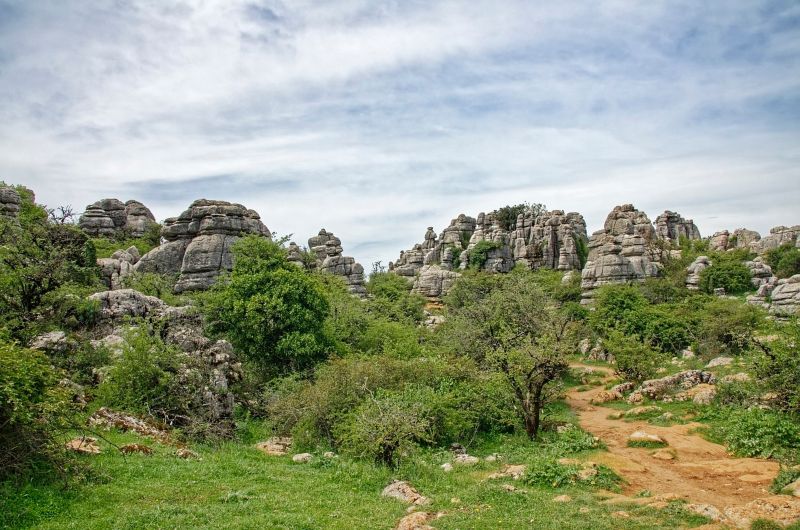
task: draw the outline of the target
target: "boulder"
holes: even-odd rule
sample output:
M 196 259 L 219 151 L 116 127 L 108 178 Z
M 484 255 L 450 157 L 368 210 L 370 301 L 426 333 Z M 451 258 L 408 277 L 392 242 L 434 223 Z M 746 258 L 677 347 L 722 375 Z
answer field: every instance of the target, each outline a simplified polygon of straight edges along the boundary
M 800 246 L 800 225 L 790 226 L 792 227 L 780 226 L 772 227 L 769 234 L 753 244 L 751 248 L 759 254 L 763 254 L 785 244 L 789 244 L 793 246 Z
M 96 438 L 83 436 L 71 440 L 66 443 L 67 450 L 83 454 L 99 454 L 101 451 Z
M 292 439 L 289 437 L 272 437 L 265 441 L 255 445 L 256 449 L 268 455 L 275 456 L 282 456 L 287 454 L 292 444 Z
M 111 237 L 121 235 L 136 237 L 140 237 L 145 234 L 150 227 L 156 223 L 155 218 L 150 210 L 140 202 L 134 200 L 130 200 L 124 203 L 117 199 L 111 198 L 98 201 L 88 206 L 79 219 L 79 226 L 88 234 L 95 237 Z
M 439 300 L 446 294 L 460 276 L 460 274 L 454 271 L 445 269 L 438 265 L 425 265 L 419 271 L 413 282 L 412 291 L 430 300 Z
M 167 306 L 163 301 L 156 297 L 145 295 L 132 289 L 118 289 L 118 290 L 98 292 L 89 296 L 89 300 L 98 301 L 100 312 L 98 316 L 99 323 L 122 323 L 125 319 L 152 316 L 159 316 L 163 314 Z
M 800 313 L 800 274 L 785 279 L 777 280 L 771 294 L 771 304 L 769 310 L 771 314 L 782 317 L 787 317 Z
M 307 463 L 311 461 L 313 457 L 313 455 L 309 453 L 300 453 L 292 456 L 292 461 L 296 463 Z
M 17 218 L 20 210 L 21 198 L 18 192 L 13 188 L 5 186 L 0 186 L 0 217 L 15 219 Z
M 430 499 L 420 494 L 410 483 L 403 481 L 395 480 L 384 488 L 381 494 L 382 496 L 387 497 L 394 498 L 403 502 L 415 505 L 425 505 L 430 503 Z
M 687 370 L 657 379 L 643 381 L 642 385 L 633 393 L 638 393 L 651 399 L 656 399 L 665 395 L 675 390 L 685 390 L 701 384 L 711 384 L 715 382 L 715 376 L 710 372 L 698 370 Z
M 687 273 L 686 284 L 687 289 L 694 290 L 699 290 L 700 286 L 700 273 L 713 264 L 707 256 L 698 256 L 686 269 Z
M 233 265 L 231 246 L 241 235 L 254 234 L 269 238 L 271 234 L 256 212 L 238 204 L 221 201 L 201 199 L 193 202 L 188 209 L 175 218 L 166 219 L 162 231 L 162 237 L 167 241 L 141 257 L 132 269 L 138 272 L 152 272 L 162 274 L 175 274 L 179 276 L 175 288 L 175 292 L 180 292 L 207 289 L 215 282 L 220 273 L 231 270 Z

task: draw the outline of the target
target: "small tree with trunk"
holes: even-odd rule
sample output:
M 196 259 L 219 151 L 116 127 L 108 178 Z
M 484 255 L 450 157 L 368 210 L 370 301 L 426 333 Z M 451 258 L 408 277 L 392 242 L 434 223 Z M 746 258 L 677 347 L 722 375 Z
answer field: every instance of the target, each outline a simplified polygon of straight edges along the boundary
M 569 315 L 539 287 L 531 271 L 517 270 L 503 277 L 478 275 L 463 277 L 448 297 L 448 318 L 442 332 L 459 353 L 472 356 L 487 369 L 501 372 L 513 390 L 526 431 L 531 439 L 536 439 L 540 429 L 543 408 L 556 394 L 550 391 L 553 385 L 568 369 L 567 355 L 576 350 L 575 326 Z

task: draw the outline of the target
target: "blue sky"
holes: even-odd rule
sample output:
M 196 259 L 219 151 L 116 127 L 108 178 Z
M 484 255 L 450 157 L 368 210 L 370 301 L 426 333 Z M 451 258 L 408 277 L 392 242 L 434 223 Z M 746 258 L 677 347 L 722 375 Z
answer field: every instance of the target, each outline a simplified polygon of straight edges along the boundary
M 800 224 L 800 5 L 796 1 L 632 2 L 627 0 L 548 3 L 525 1 L 268 1 L 244 0 L 172 2 L 140 1 L 0 0 L 0 179 L 28 185 L 48 205 L 71 204 L 78 209 L 105 196 L 141 200 L 161 219 L 176 215 L 197 197 L 237 201 L 257 210 L 269 228 L 303 243 L 323 226 L 341 237 L 347 252 L 366 265 L 378 258 L 386 263 L 422 237 L 428 225 L 440 230 L 461 211 L 473 215 L 510 203 L 541 202 L 552 208 L 582 212 L 591 231 L 598 229 L 613 205 L 631 202 L 654 218 L 667 208 L 694 219 L 703 234 L 745 226 L 766 233 L 771 226 Z

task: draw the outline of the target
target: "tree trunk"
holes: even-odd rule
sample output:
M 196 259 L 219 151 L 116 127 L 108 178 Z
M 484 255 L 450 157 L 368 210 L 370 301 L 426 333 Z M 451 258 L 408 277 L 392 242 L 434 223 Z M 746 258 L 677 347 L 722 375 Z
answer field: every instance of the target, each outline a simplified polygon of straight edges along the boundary
M 523 408 L 525 415 L 525 426 L 527 434 L 531 440 L 536 440 L 538 436 L 538 432 L 540 427 L 540 419 L 542 404 L 542 386 L 536 386 L 532 400 L 532 403 L 524 403 Z

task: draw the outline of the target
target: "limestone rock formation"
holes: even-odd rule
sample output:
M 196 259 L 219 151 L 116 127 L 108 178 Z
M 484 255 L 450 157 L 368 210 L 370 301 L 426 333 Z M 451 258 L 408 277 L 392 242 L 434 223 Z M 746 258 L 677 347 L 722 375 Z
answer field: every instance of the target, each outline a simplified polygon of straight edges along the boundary
M 353 257 L 344 256 L 341 240 L 332 233 L 327 231 L 323 227 L 316 236 L 311 237 L 308 241 L 309 249 L 316 257 L 316 268 L 323 272 L 341 276 L 345 281 L 351 293 L 358 296 L 366 296 L 366 291 L 364 277 L 364 270 L 361 264 L 355 262 Z
M 109 258 L 101 258 L 97 260 L 97 264 L 100 269 L 101 278 L 107 287 L 112 290 L 123 288 L 123 279 L 133 271 L 133 267 L 137 263 L 141 256 L 138 250 L 134 245 L 125 250 L 118 250 Z
M 595 289 L 603 285 L 630 282 L 641 282 L 647 278 L 658 276 L 661 266 L 649 252 L 648 246 L 656 237 L 655 229 L 645 214 L 637 210 L 630 204 L 614 207 L 607 218 L 603 229 L 592 234 L 588 244 L 589 249 L 588 260 L 582 272 L 581 287 L 583 291 L 583 303 L 590 303 Z
M 21 199 L 18 192 L 14 189 L 10 187 L 2 186 L 0 189 L 0 217 L 3 217 L 16 219 L 20 210 Z
M 771 294 L 771 298 L 770 313 L 779 316 L 788 316 L 800 314 L 800 274 L 785 279 L 777 280 Z
M 92 236 L 112 236 L 123 233 L 135 237 L 139 237 L 145 234 L 149 227 L 155 223 L 155 218 L 150 210 L 140 202 L 134 200 L 130 200 L 123 204 L 119 199 L 110 198 L 98 201 L 86 207 L 84 214 L 80 217 L 79 226 L 88 234 Z
M 730 233 L 728 230 L 724 230 L 715 233 L 710 237 L 709 242 L 709 246 L 711 250 L 718 251 L 724 251 L 728 249 L 730 241 Z
M 414 280 L 412 288 L 412 292 L 417 293 L 430 300 L 439 300 L 448 292 L 460 275 L 459 273 L 445 269 L 439 265 L 424 265 L 419 271 Z
M 151 272 L 163 274 L 179 274 L 179 278 L 174 291 L 179 292 L 205 289 L 211 286 L 221 272 L 231 270 L 233 265 L 231 246 L 242 235 L 255 234 L 270 238 L 271 234 L 256 212 L 241 205 L 222 201 L 200 199 L 192 203 L 189 208 L 177 217 L 165 220 L 161 236 L 167 241 L 143 256 L 134 266 L 136 272 Z
M 700 273 L 713 264 L 707 256 L 698 256 L 687 268 L 687 272 L 686 287 L 691 290 L 698 290 L 700 282 Z
M 477 262 L 469 258 L 479 250 L 486 253 L 480 261 L 481 270 L 504 273 L 513 269 L 516 264 L 523 263 L 530 268 L 535 269 L 544 267 L 564 271 L 581 270 L 581 249 L 585 249 L 586 237 L 585 221 L 579 213 L 555 210 L 543 212 L 526 212 L 519 215 L 513 228 L 509 231 L 501 226 L 497 212 L 481 213 L 475 218 L 462 214 L 451 220 L 450 224 L 437 236 L 432 227 L 428 227 L 422 243 L 415 244 L 412 248 L 401 252 L 398 260 L 389 264 L 389 271 L 406 278 L 414 285 L 413 290 L 433 300 L 444 295 L 458 276 L 457 271 Z
M 787 243 L 800 248 L 800 225 L 796 225 L 791 227 L 779 226 L 770 229 L 770 234 L 762 238 L 756 243 L 752 247 L 757 253 L 762 254 Z
M 98 318 L 98 323 L 107 323 L 113 325 L 122 323 L 127 318 L 147 317 L 156 314 L 161 315 L 167 307 L 165 303 L 157 297 L 145 295 L 132 289 L 119 289 L 95 293 L 89 296 L 89 300 L 98 302 L 100 311 Z
M 659 238 L 677 243 L 681 238 L 685 238 L 689 240 L 699 240 L 701 237 L 699 230 L 691 219 L 685 219 L 676 212 L 666 210 L 656 218 L 655 227 L 656 233 Z

